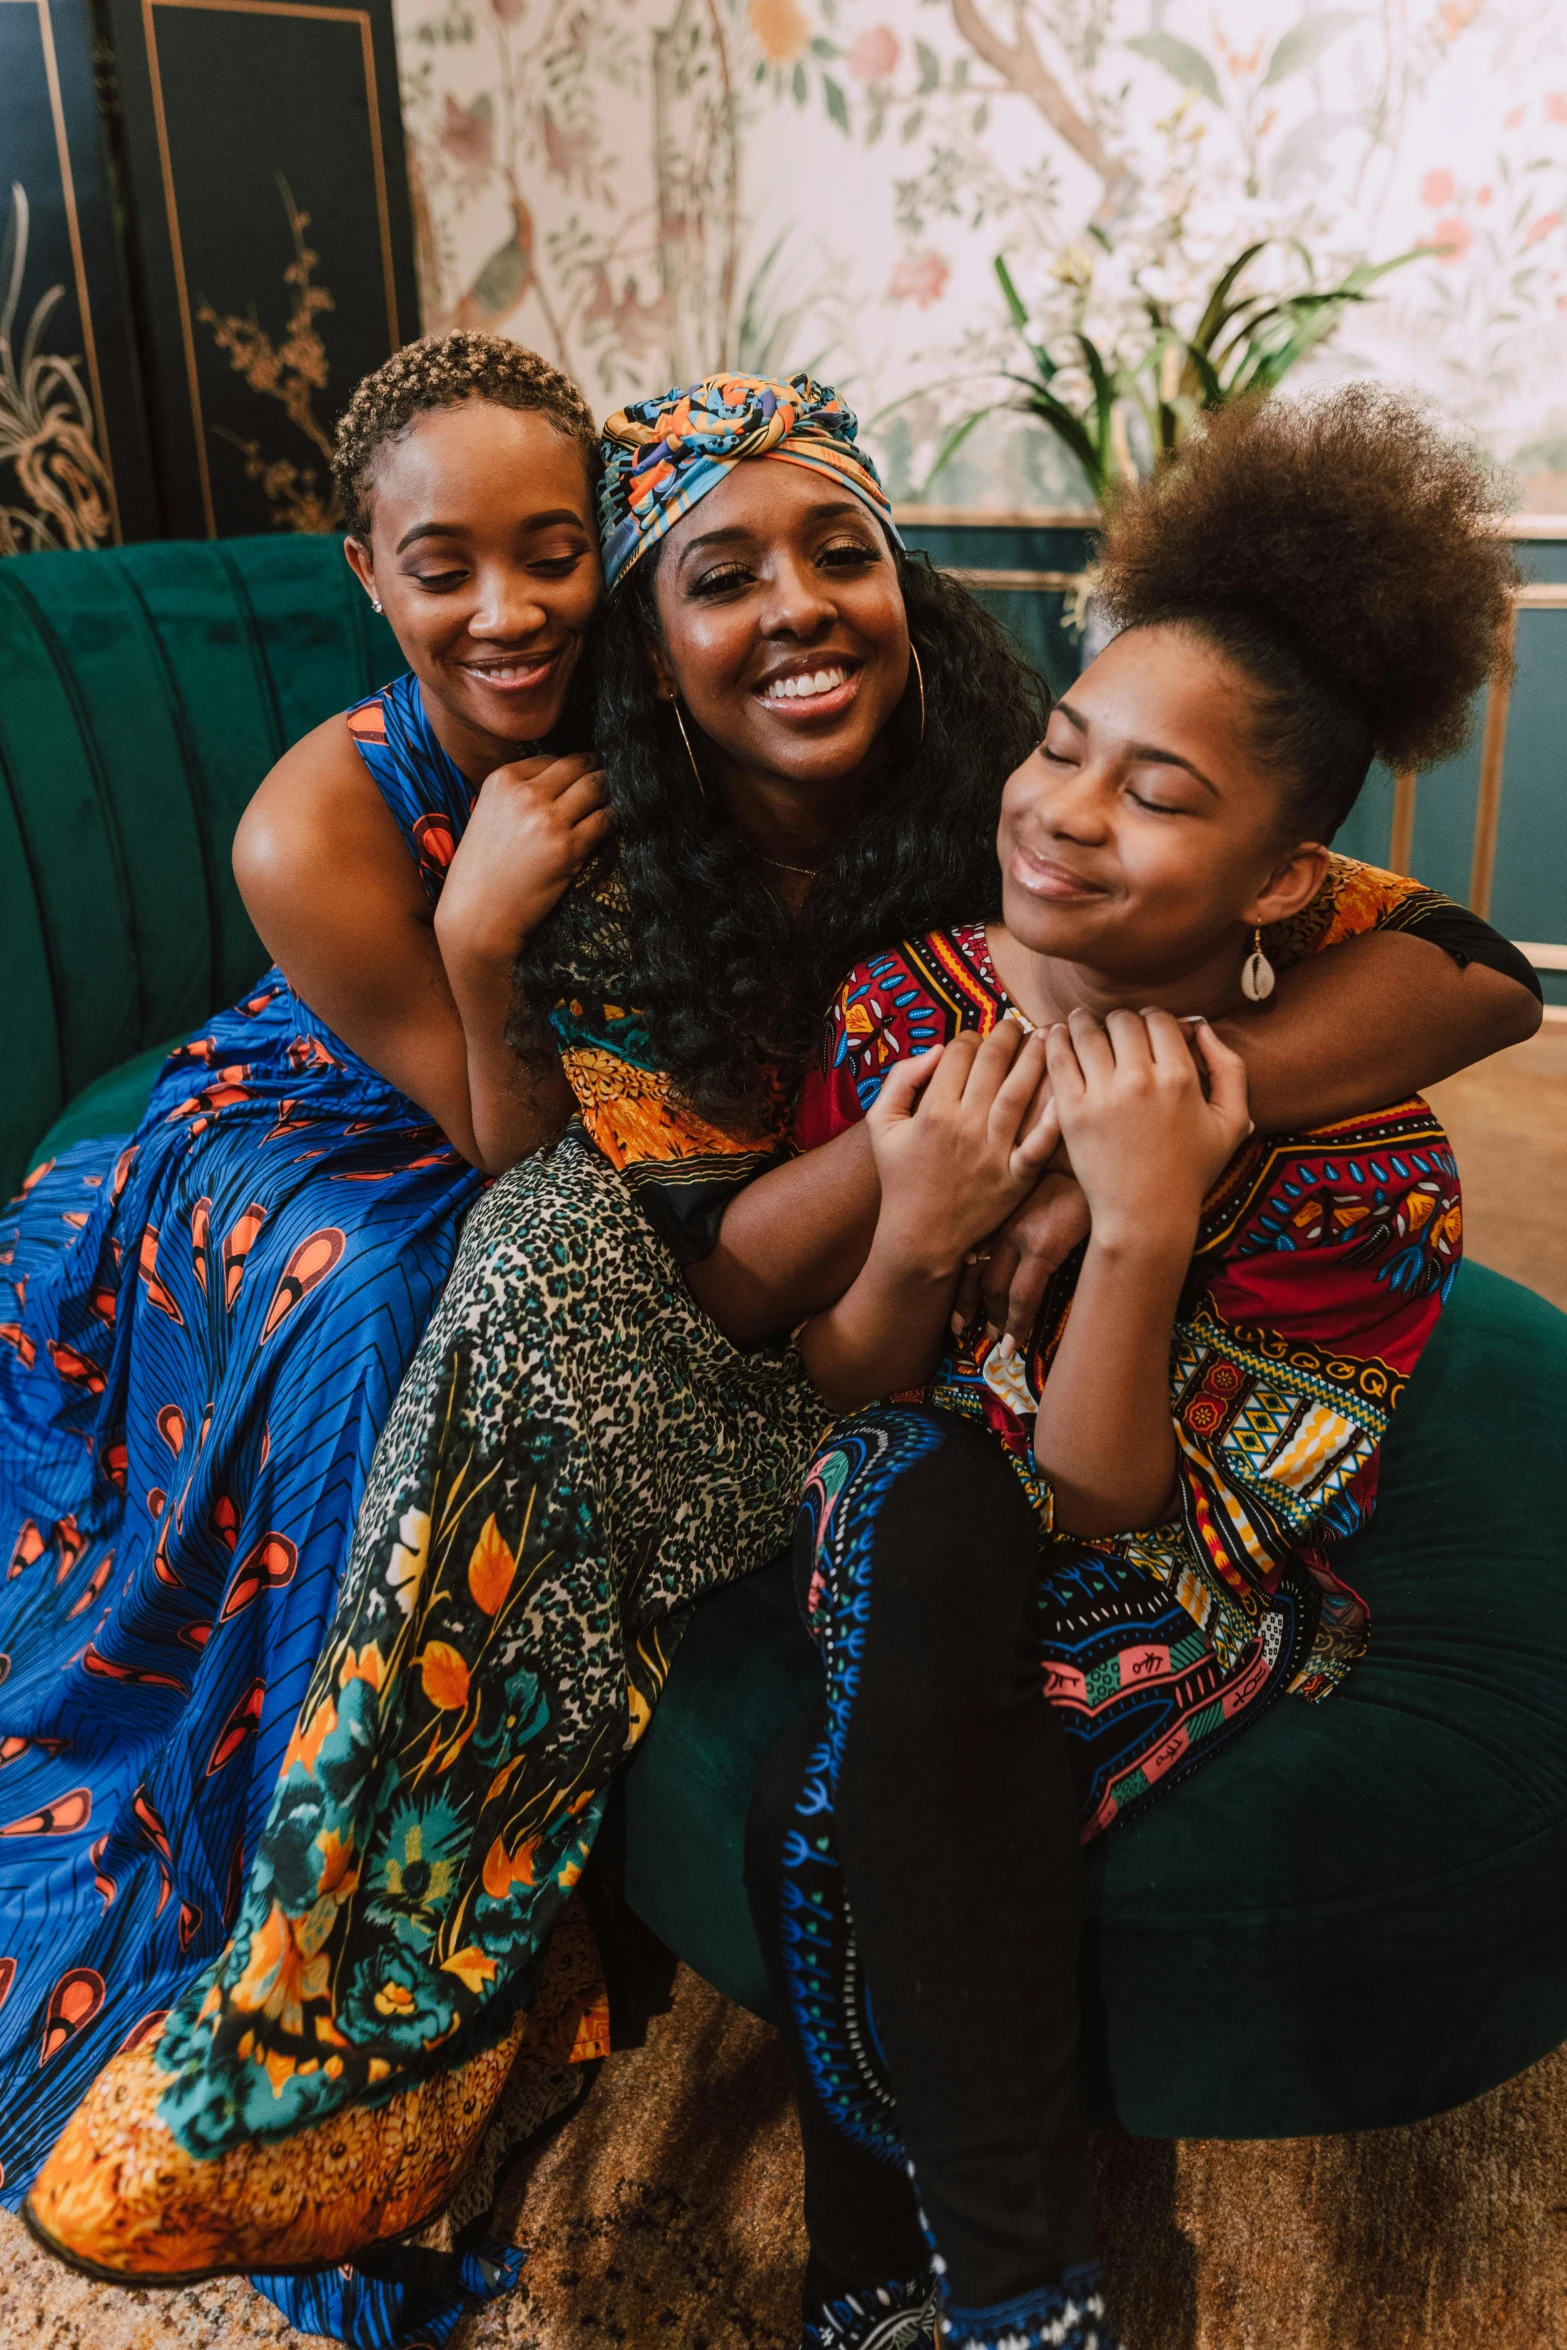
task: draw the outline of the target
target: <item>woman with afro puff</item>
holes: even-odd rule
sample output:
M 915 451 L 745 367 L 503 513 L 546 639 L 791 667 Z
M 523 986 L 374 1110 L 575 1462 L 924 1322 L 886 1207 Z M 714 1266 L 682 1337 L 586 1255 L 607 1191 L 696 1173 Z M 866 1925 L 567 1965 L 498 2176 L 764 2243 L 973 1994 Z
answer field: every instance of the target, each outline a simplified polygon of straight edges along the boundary
M 1332 1562 L 1374 1506 L 1380 1438 L 1449 1291 L 1461 1249 L 1458 1174 L 1441 1126 L 1418 1097 L 1294 1136 L 1255 1131 L 1245 1063 L 1211 1024 L 1268 1021 L 1273 967 L 1316 942 L 1334 838 L 1376 759 L 1423 766 L 1458 746 L 1471 697 L 1501 655 L 1511 573 L 1481 465 L 1402 399 L 1359 385 L 1311 403 L 1236 407 L 1109 517 L 1100 591 L 1121 631 L 1080 677 L 1004 790 L 998 834 L 1001 918 L 933 930 L 856 965 L 838 992 L 794 1120 L 807 1149 L 864 1120 L 881 1180 L 876 1238 L 857 1280 L 800 1333 L 808 1369 L 841 1419 L 809 1472 L 795 1543 L 800 1593 L 827 1669 L 826 1703 L 774 1751 L 751 1817 L 747 1877 L 773 1975 L 806 2143 L 808 2350 L 1110 2350 L 1075 2113 L 1077 1851 L 1236 1737 L 1281 1695 L 1321 1702 L 1367 1646 L 1367 1610 Z M 1087 1204 L 1088 1232 L 1019 1336 L 964 1317 L 958 1284 L 1061 1144 Z M 1413 901 L 1415 885 L 1360 871 L 1353 890 Z

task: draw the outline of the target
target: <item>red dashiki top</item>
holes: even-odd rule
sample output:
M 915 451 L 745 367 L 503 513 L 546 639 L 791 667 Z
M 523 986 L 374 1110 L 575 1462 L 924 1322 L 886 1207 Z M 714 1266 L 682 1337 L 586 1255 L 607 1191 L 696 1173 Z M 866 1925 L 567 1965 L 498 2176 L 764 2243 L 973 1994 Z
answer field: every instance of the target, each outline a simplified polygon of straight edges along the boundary
M 1421 1098 L 1294 1136 L 1252 1136 L 1208 1195 L 1172 1338 L 1170 1398 L 1180 1453 L 1180 1510 L 1167 1524 L 1089 1544 L 1138 1564 L 1173 1592 L 1227 1667 L 1255 1638 L 1284 1561 L 1294 1555 L 1322 1586 L 1322 1617 L 1314 1648 L 1290 1688 L 1306 1698 L 1323 1698 L 1366 1644 L 1367 1608 L 1331 1568 L 1331 1547 L 1364 1526 L 1375 1500 L 1380 1442 L 1451 1284 L 1460 1256 L 1461 1212 L 1456 1162 L 1439 1122 Z M 985 1034 L 1012 1008 L 990 960 L 983 925 L 930 933 L 858 965 L 838 992 L 797 1104 L 794 1135 L 800 1148 L 815 1147 L 865 1116 L 891 1064 L 968 1028 Z M 1052 1536 L 1052 1495 L 1032 1456 L 1033 1417 L 1069 1312 L 1082 1257 L 1079 1249 L 1052 1278 L 1029 1346 L 1006 1362 L 980 1331 L 952 1341 L 921 1399 L 986 1423 L 1010 1456 Z

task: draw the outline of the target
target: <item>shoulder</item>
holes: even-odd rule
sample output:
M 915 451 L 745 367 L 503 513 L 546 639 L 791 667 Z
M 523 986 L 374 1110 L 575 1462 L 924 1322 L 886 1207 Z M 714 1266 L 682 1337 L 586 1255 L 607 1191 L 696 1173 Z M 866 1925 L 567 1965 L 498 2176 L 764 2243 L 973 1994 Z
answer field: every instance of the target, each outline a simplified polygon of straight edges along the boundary
M 991 973 L 982 925 L 970 925 L 916 936 L 854 965 L 829 1003 L 813 1063 L 800 1089 L 794 1135 L 801 1148 L 810 1147 L 868 1113 L 893 1063 L 923 1053 L 967 1026 L 991 1027 L 1005 1005 Z
M 923 933 L 857 963 L 837 990 L 829 1010 L 825 1044 L 837 1030 L 847 1052 L 867 1052 L 883 1059 L 924 1050 L 966 1027 L 992 1025 L 1006 1005 L 991 966 L 982 923 Z
M 1299 1135 L 1254 1138 L 1232 1162 L 1205 1205 L 1197 1255 L 1256 1267 L 1248 1281 L 1260 1279 L 1264 1258 L 1282 1275 L 1328 1290 L 1359 1280 L 1392 1302 L 1445 1290 L 1460 1257 L 1462 1224 L 1458 1172 L 1449 1138 L 1429 1105 L 1419 1096 Z
M 373 723 L 367 704 L 325 720 L 284 753 L 261 783 L 241 818 L 233 844 L 233 869 L 245 900 L 281 889 L 312 888 L 348 863 L 397 858 L 413 876 L 412 861 L 358 746 L 354 724 Z
M 1443 902 L 1438 894 L 1414 879 L 1333 853 L 1319 890 L 1298 915 L 1269 929 L 1265 939 L 1270 958 L 1281 967 L 1353 937 L 1387 927 L 1408 927 L 1411 918 Z

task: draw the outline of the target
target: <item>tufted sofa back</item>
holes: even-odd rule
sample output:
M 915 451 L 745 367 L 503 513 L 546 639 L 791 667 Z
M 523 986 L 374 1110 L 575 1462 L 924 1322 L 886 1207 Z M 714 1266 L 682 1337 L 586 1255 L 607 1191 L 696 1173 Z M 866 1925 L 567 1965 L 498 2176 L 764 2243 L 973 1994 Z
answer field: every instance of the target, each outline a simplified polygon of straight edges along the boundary
M 402 665 L 395 641 L 353 582 L 336 538 L 284 536 L 209 543 L 155 542 L 102 553 L 42 553 L 0 562 L 0 1020 L 0 1199 L 14 1189 L 32 1145 L 76 1092 L 118 1062 L 178 1035 L 239 994 L 267 961 L 233 884 L 228 853 L 239 815 L 272 762 L 308 729 L 396 674 Z

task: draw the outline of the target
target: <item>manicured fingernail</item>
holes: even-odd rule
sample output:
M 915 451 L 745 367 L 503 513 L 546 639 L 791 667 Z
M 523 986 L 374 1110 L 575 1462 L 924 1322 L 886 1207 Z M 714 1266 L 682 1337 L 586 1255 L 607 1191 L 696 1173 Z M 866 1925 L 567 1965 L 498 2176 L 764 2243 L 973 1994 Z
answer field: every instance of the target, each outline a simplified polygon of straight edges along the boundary
M 1006 1333 L 1001 1337 L 999 1349 L 1003 1361 L 1010 1361 L 1016 1352 L 1015 1342 L 1010 1333 Z
M 955 1311 L 950 1318 L 950 1327 L 953 1335 L 961 1338 L 965 1328 L 964 1318 L 960 1313 Z

